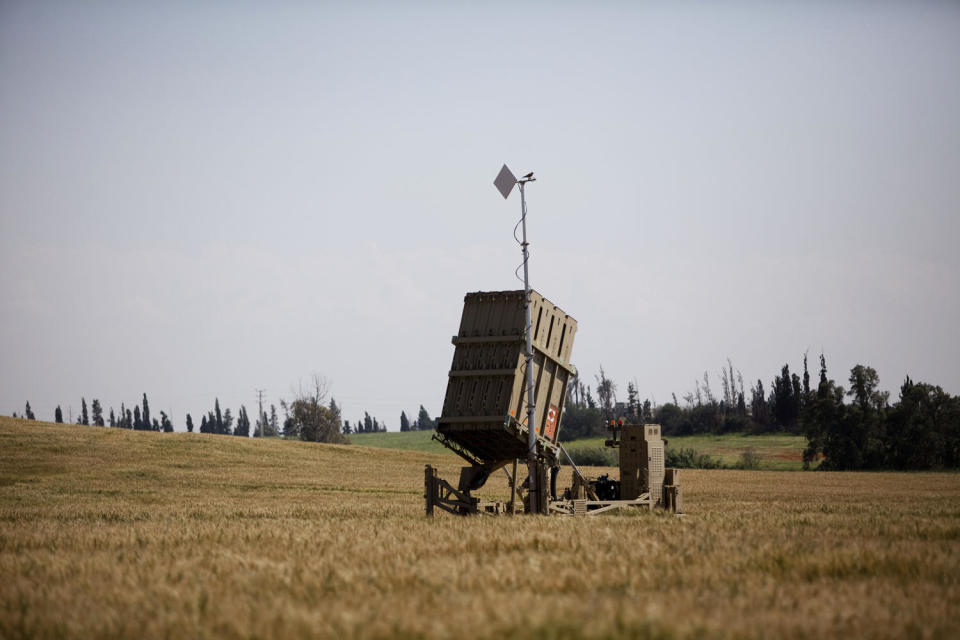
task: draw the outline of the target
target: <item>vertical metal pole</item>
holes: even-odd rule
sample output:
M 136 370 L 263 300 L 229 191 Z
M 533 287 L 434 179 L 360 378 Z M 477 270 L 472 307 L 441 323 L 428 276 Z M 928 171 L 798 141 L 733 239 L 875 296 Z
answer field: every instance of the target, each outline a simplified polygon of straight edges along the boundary
M 530 305 L 530 292 L 528 263 L 529 257 L 526 223 L 525 185 L 524 181 L 520 181 L 520 186 L 522 209 L 522 231 L 523 239 L 522 243 L 525 291 L 524 304 L 526 335 L 526 371 L 527 375 L 528 435 L 529 507 L 529 512 L 534 515 L 540 511 L 541 505 L 537 504 L 538 489 L 537 484 L 538 475 L 537 470 L 535 408 L 533 364 L 532 329 Z
M 516 497 L 518 478 L 517 469 L 518 471 L 518 463 L 517 459 L 513 459 L 513 473 L 511 479 L 511 489 L 510 508 L 510 512 L 512 515 L 516 514 Z

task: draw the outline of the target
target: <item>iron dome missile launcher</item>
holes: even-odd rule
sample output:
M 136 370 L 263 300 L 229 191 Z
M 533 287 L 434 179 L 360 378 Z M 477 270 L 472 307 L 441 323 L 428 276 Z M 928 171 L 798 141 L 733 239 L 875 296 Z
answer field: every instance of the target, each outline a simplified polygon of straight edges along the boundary
M 664 446 L 659 425 L 629 425 L 614 421 L 610 426 L 611 438 L 606 444 L 620 449 L 620 479 L 586 479 L 558 441 L 569 383 L 576 377 L 576 370 L 569 360 L 578 325 L 574 318 L 532 289 L 529 296 L 534 398 L 535 460 L 534 496 L 531 501 L 530 480 L 518 483 L 518 460 L 529 459 L 530 432 L 527 375 L 524 290 L 467 293 L 458 333 L 451 339 L 455 347 L 444 403 L 434 438 L 470 464 L 462 468 L 456 488 L 438 475 L 430 464 L 425 469 L 426 515 L 433 515 L 435 509 L 461 514 L 539 513 L 546 515 L 588 515 L 625 507 L 665 507 L 678 514 L 682 511 L 677 472 L 664 469 Z M 511 490 L 510 501 L 484 501 L 470 494 L 484 485 L 495 472 L 506 467 Z M 574 472 L 573 485 L 558 495 L 555 483 L 562 456 L 567 459 Z

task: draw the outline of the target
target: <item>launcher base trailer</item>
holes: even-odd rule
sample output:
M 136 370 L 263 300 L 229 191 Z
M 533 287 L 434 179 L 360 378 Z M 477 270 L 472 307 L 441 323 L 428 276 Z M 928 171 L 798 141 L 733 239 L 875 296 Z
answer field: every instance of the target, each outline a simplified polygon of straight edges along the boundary
M 438 475 L 436 469 L 430 465 L 425 466 L 425 489 L 426 515 L 433 516 L 436 509 L 457 515 L 485 515 L 492 516 L 525 513 L 524 501 L 490 501 L 471 496 L 469 491 L 459 490 Z M 547 499 L 548 514 L 553 515 L 580 516 L 596 515 L 618 509 L 644 507 L 651 511 L 657 502 L 652 500 L 648 492 L 633 500 Z

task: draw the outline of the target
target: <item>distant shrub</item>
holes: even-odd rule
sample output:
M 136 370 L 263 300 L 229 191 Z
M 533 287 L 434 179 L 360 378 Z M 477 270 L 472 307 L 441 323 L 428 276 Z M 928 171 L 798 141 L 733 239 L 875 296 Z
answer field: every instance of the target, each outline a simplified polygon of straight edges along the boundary
M 563 442 L 584 438 L 607 435 L 606 422 L 600 409 L 581 407 L 570 405 L 564 410 L 562 428 L 559 434 L 559 440 Z
M 703 454 L 692 448 L 681 448 L 677 449 L 667 449 L 665 457 L 665 467 L 701 469 L 718 469 L 723 467 L 722 463 L 716 458 L 707 454 Z
M 616 451 L 610 448 L 604 447 L 595 447 L 591 448 L 587 448 L 567 450 L 576 465 L 581 466 L 615 466 L 619 465 L 619 459 Z M 565 457 L 562 461 L 566 462 Z
M 737 468 L 747 470 L 755 470 L 759 468 L 760 464 L 760 456 L 755 451 L 753 447 L 748 447 L 741 455 L 737 463 Z

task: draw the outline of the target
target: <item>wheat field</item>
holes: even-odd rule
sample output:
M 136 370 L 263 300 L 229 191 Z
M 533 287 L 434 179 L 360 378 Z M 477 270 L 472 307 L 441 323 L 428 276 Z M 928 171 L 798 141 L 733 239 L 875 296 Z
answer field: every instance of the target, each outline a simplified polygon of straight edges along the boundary
M 590 518 L 423 516 L 423 466 L 430 463 L 455 480 L 459 464 L 453 455 L 206 435 L 146 433 L 0 419 L 0 638 L 150 637 L 155 638 L 796 638 L 817 637 L 948 638 L 960 635 L 960 474 L 864 474 L 733 471 L 684 471 L 685 518 L 639 512 Z M 493 478 L 491 496 L 506 486 L 505 478 Z

